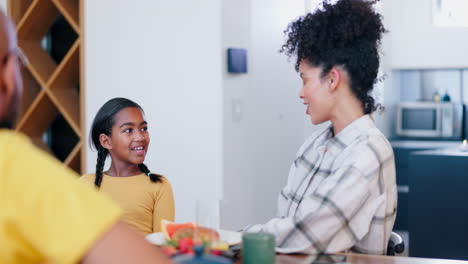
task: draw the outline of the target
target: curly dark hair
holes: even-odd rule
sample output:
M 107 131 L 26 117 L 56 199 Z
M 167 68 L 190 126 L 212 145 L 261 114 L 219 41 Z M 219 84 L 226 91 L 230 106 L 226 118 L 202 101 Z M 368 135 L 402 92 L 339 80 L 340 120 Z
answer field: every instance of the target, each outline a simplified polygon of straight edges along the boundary
M 363 103 L 364 111 L 367 114 L 376 110 L 381 105 L 375 106 L 375 100 L 369 95 L 377 78 L 379 63 L 379 47 L 383 33 L 387 32 L 382 23 L 382 16 L 374 11 L 373 4 L 378 1 L 354 0 L 340 0 L 332 5 L 329 0 L 323 1 L 323 7 L 292 22 L 284 32 L 287 36 L 287 41 L 279 50 L 289 56 L 297 55 L 295 67 L 298 72 L 301 60 L 307 60 L 311 65 L 323 67 L 322 76 L 326 75 L 335 66 L 341 66 L 347 71 L 350 77 L 350 84 L 353 94 Z

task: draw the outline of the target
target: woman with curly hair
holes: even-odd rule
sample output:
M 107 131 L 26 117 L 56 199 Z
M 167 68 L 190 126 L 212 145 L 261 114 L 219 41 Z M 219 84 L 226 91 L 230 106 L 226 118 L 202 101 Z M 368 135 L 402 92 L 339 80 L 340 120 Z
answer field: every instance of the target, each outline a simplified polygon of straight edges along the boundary
M 278 200 L 278 215 L 265 224 L 251 226 L 245 230 L 251 232 L 263 231 L 275 234 L 277 251 L 283 253 L 299 252 L 312 254 L 337 252 L 347 250 L 370 254 L 385 254 L 396 215 L 397 195 L 393 151 L 387 139 L 376 127 L 371 115 L 376 109 L 374 100 L 370 94 L 376 81 L 379 65 L 379 47 L 382 35 L 386 31 L 382 23 L 382 18 L 373 8 L 374 2 L 362 0 L 339 0 L 335 4 L 325 1 L 322 8 L 291 23 L 286 30 L 287 40 L 281 50 L 289 56 L 296 56 L 296 69 L 304 83 L 299 95 L 313 124 L 330 121 L 330 126 L 315 131 L 300 148 L 290 170 L 287 183 L 280 193 Z

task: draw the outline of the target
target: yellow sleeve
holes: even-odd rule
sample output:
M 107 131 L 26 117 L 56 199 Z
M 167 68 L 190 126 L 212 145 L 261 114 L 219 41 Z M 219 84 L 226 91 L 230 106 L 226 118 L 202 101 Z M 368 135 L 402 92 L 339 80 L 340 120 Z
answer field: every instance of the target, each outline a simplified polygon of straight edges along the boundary
M 171 185 L 167 179 L 163 177 L 162 181 L 162 185 L 156 197 L 154 206 L 153 215 L 153 232 L 161 232 L 161 220 L 164 219 L 171 221 L 174 221 L 174 217 L 175 211 L 173 191 Z
M 11 215 L 14 221 L 10 223 L 12 229 L 17 233 L 18 241 L 24 242 L 24 250 L 33 257 L 56 263 L 76 263 L 99 238 L 117 222 L 121 214 L 121 210 L 112 202 L 84 184 L 79 182 L 74 172 L 66 168 L 53 158 L 35 148 L 28 142 L 24 140 L 11 140 L 6 144 L 7 148 L 3 150 L 10 154 L 5 162 L 8 172 L 6 198 L 11 204 L 14 211 Z

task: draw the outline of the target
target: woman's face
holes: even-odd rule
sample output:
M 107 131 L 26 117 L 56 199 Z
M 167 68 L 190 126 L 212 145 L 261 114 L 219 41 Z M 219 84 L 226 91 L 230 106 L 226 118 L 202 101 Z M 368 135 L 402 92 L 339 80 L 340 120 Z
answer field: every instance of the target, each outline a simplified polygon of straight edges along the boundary
M 330 115 L 332 108 L 331 96 L 328 83 L 328 76 L 321 76 L 322 68 L 313 66 L 307 61 L 301 60 L 299 67 L 300 76 L 303 82 L 302 88 L 298 96 L 303 100 L 303 104 L 307 106 L 306 114 L 309 115 L 313 124 L 318 124 L 330 120 Z
M 115 159 L 128 163 L 135 164 L 143 163 L 147 152 L 150 141 L 150 138 L 148 130 L 148 125 L 144 118 L 142 111 L 136 107 L 128 107 L 119 111 L 114 117 L 114 124 L 112 128 L 110 140 L 111 147 L 109 151 L 114 162 L 116 161 Z

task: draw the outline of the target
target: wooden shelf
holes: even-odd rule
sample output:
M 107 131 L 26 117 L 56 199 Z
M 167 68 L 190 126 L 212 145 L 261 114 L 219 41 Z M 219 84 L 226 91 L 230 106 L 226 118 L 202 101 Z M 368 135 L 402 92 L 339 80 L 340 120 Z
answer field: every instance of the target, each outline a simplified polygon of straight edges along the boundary
M 83 80 L 82 38 L 83 0 L 8 0 L 9 13 L 17 25 L 18 45 L 22 48 L 30 63 L 26 68 L 21 68 L 24 90 L 20 110 L 20 120 L 15 129 L 28 135 L 37 146 L 58 158 L 67 166 L 79 173 L 83 172 L 85 159 L 83 158 L 85 145 L 83 128 L 85 124 L 83 118 L 85 112 L 83 108 Z
M 69 167 L 79 173 L 80 172 L 81 160 L 81 156 L 82 142 L 80 141 L 75 147 L 64 162 L 64 166 L 65 165 Z
M 51 98 L 55 103 L 64 117 L 70 125 L 77 135 L 81 136 L 80 123 L 79 99 L 80 100 L 78 91 L 76 88 L 79 83 L 79 45 L 81 41 L 77 40 L 59 66 L 51 77 L 47 85 Z
M 57 108 L 52 102 L 47 94 L 43 89 L 36 98 L 36 99 L 28 110 L 23 117 L 17 127 L 17 131 L 18 130 L 34 138 L 40 138 L 50 125 L 59 113 Z
M 22 48 L 30 63 L 29 63 L 28 67 L 31 72 L 37 80 L 41 85 L 41 86 L 45 87 L 47 82 L 57 67 L 55 63 L 51 58 L 41 47 L 39 42 L 31 41 L 20 41 L 19 45 Z
M 44 142 L 42 138 L 43 137 L 31 137 L 31 140 L 33 144 L 44 151 L 53 156 L 53 152 L 50 149 Z
M 50 89 L 55 89 L 57 85 L 72 85 L 76 84 L 79 80 L 79 53 L 80 41 L 81 40 L 77 39 L 64 58 L 55 71 L 52 75 L 47 83 L 47 87 L 52 88 Z
M 81 131 L 78 124 L 74 119 L 79 118 L 78 114 L 79 114 L 79 94 L 71 90 L 69 91 L 65 91 L 58 93 L 58 95 L 51 94 L 49 90 L 48 93 L 51 100 L 57 107 L 57 108 L 62 115 L 78 137 L 81 137 Z
M 8 5 L 8 12 L 12 18 L 15 23 L 18 24 L 30 6 L 33 1 L 34 0 L 15 0 L 17 4 L 13 5 Z
M 35 0 L 25 14 L 19 23 L 17 27 L 18 38 L 21 44 L 21 40 L 34 40 L 39 43 L 43 38 L 57 18 L 60 14 L 59 10 L 56 7 L 50 0 Z
M 75 31 L 78 34 L 80 34 L 79 19 L 79 1 L 77 0 L 52 0 L 71 26 Z
M 20 111 L 19 116 L 20 118 L 23 117 L 28 108 L 30 107 L 34 100 L 38 95 L 41 90 L 41 86 L 35 79 L 30 72 L 26 67 L 21 67 L 21 72 L 23 79 L 23 95 L 21 99 Z

